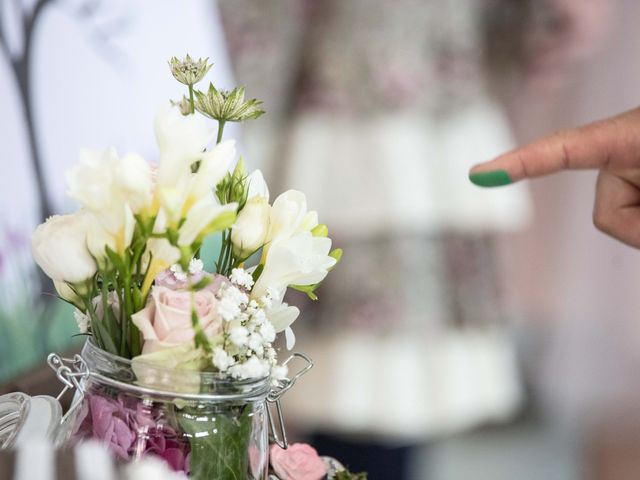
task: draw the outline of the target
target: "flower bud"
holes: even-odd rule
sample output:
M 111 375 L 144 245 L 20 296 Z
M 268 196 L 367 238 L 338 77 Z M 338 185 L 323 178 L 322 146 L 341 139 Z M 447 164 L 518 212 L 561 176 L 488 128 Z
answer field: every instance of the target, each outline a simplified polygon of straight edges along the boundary
M 208 58 L 194 60 L 188 54 L 183 61 L 175 57 L 172 57 L 169 63 L 172 74 L 176 80 L 186 85 L 193 85 L 200 81 L 206 74 L 213 65 L 208 63 Z
M 38 226 L 32 236 L 32 253 L 35 261 L 52 280 L 66 282 L 72 284 L 80 283 L 92 277 L 96 273 L 97 267 L 87 248 L 87 224 L 83 214 L 79 212 L 75 214 L 51 216 L 45 223 Z
M 234 249 L 234 253 L 240 257 L 244 258 L 262 247 L 266 241 L 269 228 L 270 211 L 271 207 L 264 197 L 255 197 L 247 201 L 244 207 L 240 212 L 232 229 L 231 239 Z
M 185 96 L 183 95 L 182 99 L 179 101 L 175 101 L 171 100 L 171 105 L 177 107 L 180 112 L 183 116 L 186 116 L 192 113 L 191 108 L 191 103 L 189 99 Z

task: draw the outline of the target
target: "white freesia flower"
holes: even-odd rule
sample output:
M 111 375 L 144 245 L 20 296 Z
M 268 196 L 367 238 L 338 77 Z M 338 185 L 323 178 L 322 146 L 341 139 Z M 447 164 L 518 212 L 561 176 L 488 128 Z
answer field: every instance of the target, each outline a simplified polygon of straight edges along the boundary
M 164 186 L 178 183 L 186 178 L 190 172 L 191 164 L 201 158 L 204 150 L 213 138 L 213 132 L 204 119 L 199 116 L 193 115 L 183 116 L 175 109 L 168 109 L 157 113 L 155 120 L 155 134 L 160 152 L 160 164 L 158 172 L 158 185 Z
M 255 196 L 247 201 L 244 207 L 239 213 L 231 232 L 231 240 L 236 254 L 242 258 L 246 257 L 260 248 L 266 243 L 270 222 L 271 208 L 266 198 L 259 196 Z
M 304 193 L 294 190 L 290 190 L 278 196 L 274 202 L 271 211 L 269 238 L 271 247 L 280 240 L 289 238 L 294 235 L 305 218 L 307 211 L 307 202 Z
M 44 223 L 38 226 L 32 236 L 32 253 L 35 261 L 53 281 L 62 281 L 73 284 L 82 282 L 92 277 L 96 273 L 97 267 L 87 248 L 87 224 L 83 215 L 79 213 L 65 215 L 56 215 L 51 217 Z
M 167 183 L 159 183 L 157 189 L 158 200 L 165 214 L 170 225 L 177 225 L 181 219 L 185 218 L 196 205 L 201 205 L 203 201 L 213 202 L 215 187 L 226 175 L 235 155 L 235 148 L 233 140 L 217 145 L 212 151 L 204 153 L 200 152 L 200 165 L 197 173 L 192 173 L 190 166 L 183 172 Z
M 130 207 L 134 213 L 138 213 L 149 207 L 152 201 L 153 185 L 151 166 L 146 160 L 139 155 L 130 153 L 120 158 L 117 163 L 114 178 L 116 183 L 123 198 Z
M 171 245 L 167 239 L 161 238 L 149 238 L 147 245 L 147 250 L 144 255 L 151 260 L 148 266 L 146 276 L 143 283 L 142 289 L 142 293 L 145 294 L 149 291 L 153 282 L 158 274 L 168 268 L 179 260 L 181 255 L 179 249 Z
M 220 205 L 216 203 L 212 196 L 204 198 L 194 206 L 187 212 L 185 221 L 179 230 L 178 245 L 183 246 L 190 246 L 196 241 L 201 241 L 207 235 L 211 233 L 228 227 L 234 222 L 236 215 L 237 204 L 233 203 L 225 205 Z
M 277 243 L 270 248 L 263 270 L 252 291 L 252 298 L 259 298 L 265 295 L 270 287 L 278 292 L 290 285 L 313 285 L 323 280 L 327 274 L 328 270 L 335 265 L 336 260 L 328 255 L 331 248 L 331 239 L 324 237 L 315 237 L 309 232 L 304 232 L 295 236 Z
M 99 264 L 102 265 L 102 261 L 106 256 L 106 248 L 107 246 L 116 253 L 123 254 L 125 249 L 131 244 L 135 228 L 135 218 L 128 204 L 122 204 L 120 207 L 122 213 L 118 221 L 122 223 L 117 226 L 115 231 L 108 231 L 100 215 L 90 211 L 84 210 L 78 211 L 79 214 L 84 215 L 87 226 L 87 247 L 92 255 L 97 259 Z
M 80 155 L 80 162 L 66 174 L 67 190 L 68 195 L 78 201 L 87 209 L 96 214 L 106 231 L 117 237 L 123 229 L 127 221 L 124 205 L 128 205 L 128 209 L 134 214 L 140 213 L 145 214 L 150 213 L 152 198 L 152 180 L 151 167 L 148 162 L 138 155 L 132 153 L 119 158 L 114 148 L 103 151 L 83 150 Z
M 98 210 L 111 203 L 113 177 L 113 165 L 117 162 L 118 157 L 114 147 L 107 150 L 101 151 L 84 149 L 80 151 L 80 163 L 66 173 L 67 193 L 70 197 L 75 199 L 88 209 Z
M 318 219 L 318 215 L 316 211 L 309 211 L 304 217 L 302 221 L 298 226 L 295 233 L 301 233 L 306 231 L 310 231 L 316 227 L 319 223 Z
M 54 286 L 60 298 L 76 306 L 82 306 L 82 300 L 66 282 L 54 280 Z
M 217 145 L 209 151 L 202 154 L 200 165 L 197 172 L 193 176 L 190 182 L 188 194 L 191 199 L 198 199 L 211 195 L 215 190 L 216 185 L 220 182 L 229 171 L 231 167 L 236 153 L 234 140 L 227 140 Z
M 265 198 L 268 202 L 269 198 L 269 190 L 266 182 L 261 171 L 259 170 L 255 170 L 249 175 L 247 180 L 249 185 L 247 198 L 251 199 L 255 197 L 260 197 Z
M 120 158 L 113 148 L 102 152 L 87 150 L 81 151 L 81 162 L 67 173 L 68 195 L 79 201 L 85 208 L 78 213 L 83 216 L 87 226 L 86 246 L 101 266 L 106 255 L 105 246 L 122 255 L 131 242 L 135 227 L 134 214 L 139 213 L 144 215 L 151 214 L 152 190 L 151 167 L 141 156 L 130 154 Z
M 294 321 L 298 318 L 300 311 L 296 306 L 290 306 L 284 302 L 279 302 L 279 303 L 266 310 L 266 314 L 276 333 L 284 331 L 292 325 Z

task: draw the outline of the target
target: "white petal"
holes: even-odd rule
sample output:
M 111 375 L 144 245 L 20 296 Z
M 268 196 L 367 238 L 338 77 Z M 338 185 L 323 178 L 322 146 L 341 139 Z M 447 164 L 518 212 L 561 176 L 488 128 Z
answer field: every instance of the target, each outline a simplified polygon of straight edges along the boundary
M 248 200 L 256 196 L 265 198 L 268 202 L 269 198 L 269 192 L 267 184 L 260 170 L 255 170 L 249 175 L 248 180 L 249 187 L 248 192 Z
M 295 335 L 293 331 L 289 326 L 285 331 L 286 345 L 287 350 L 291 350 L 294 348 L 296 341 Z

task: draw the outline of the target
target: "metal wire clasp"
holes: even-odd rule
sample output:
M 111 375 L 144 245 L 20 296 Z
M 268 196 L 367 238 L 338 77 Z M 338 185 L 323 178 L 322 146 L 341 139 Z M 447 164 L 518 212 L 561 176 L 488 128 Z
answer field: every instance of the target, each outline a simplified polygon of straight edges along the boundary
M 60 400 L 67 391 L 75 389 L 82 396 L 84 396 L 84 389 L 83 382 L 89 375 L 89 370 L 83 358 L 78 353 L 72 358 L 64 358 L 55 353 L 50 353 L 47 359 L 47 363 L 54 371 L 57 377 L 64 386 L 62 390 L 55 399 Z
M 314 366 L 313 362 L 307 355 L 300 353 L 293 353 L 282 365 L 288 367 L 290 363 L 296 359 L 300 359 L 305 362 L 304 366 L 291 378 L 277 380 L 274 386 L 269 393 L 267 397 L 267 414 L 270 426 L 272 440 L 280 447 L 284 449 L 288 449 L 288 444 L 282 407 L 280 400 L 283 395 L 295 384 L 297 380 L 309 371 Z M 278 434 L 273 416 L 269 404 L 275 404 L 276 411 L 278 419 L 280 434 Z

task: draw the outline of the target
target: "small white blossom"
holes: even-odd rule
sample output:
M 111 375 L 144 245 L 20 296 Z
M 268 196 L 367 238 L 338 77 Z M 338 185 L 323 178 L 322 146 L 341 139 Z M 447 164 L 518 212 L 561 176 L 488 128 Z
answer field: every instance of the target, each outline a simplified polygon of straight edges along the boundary
M 242 312 L 238 304 L 234 302 L 232 298 L 226 297 L 222 297 L 218 302 L 216 307 L 218 312 L 225 321 L 230 321 L 236 318 Z
M 265 342 L 270 343 L 274 341 L 276 337 L 276 333 L 273 326 L 270 322 L 266 321 L 259 327 L 258 333 L 259 332 Z
M 236 287 L 231 286 L 226 288 L 224 292 L 224 296 L 231 298 L 236 304 L 240 305 L 244 305 L 248 304 L 249 300 L 248 296 Z
M 252 275 L 245 270 L 241 268 L 234 268 L 231 274 L 230 279 L 233 283 L 248 290 L 250 290 L 254 283 Z
M 263 336 L 258 333 L 252 333 L 249 337 L 247 344 L 250 349 L 256 352 L 257 352 L 263 348 L 262 346 L 263 342 Z
M 242 363 L 231 366 L 228 370 L 230 374 L 236 378 L 243 379 L 261 378 L 266 377 L 269 373 L 270 368 L 268 363 L 255 356 L 252 356 Z
M 240 326 L 231 329 L 229 333 L 229 340 L 235 345 L 239 347 L 243 347 L 247 345 L 249 336 L 249 332 L 247 328 Z
M 194 258 L 190 260 L 190 261 L 188 269 L 190 274 L 192 275 L 196 275 L 204 271 L 204 264 L 202 260 L 198 258 Z
M 271 370 L 271 375 L 274 380 L 282 380 L 287 379 L 288 369 L 288 367 L 284 365 L 274 365 Z
M 259 309 L 254 312 L 253 311 L 252 320 L 257 326 L 261 325 L 267 321 L 267 318 L 264 310 L 263 309 Z
M 242 306 L 247 304 L 249 301 L 248 296 L 238 289 L 237 287 L 230 286 L 223 289 L 219 300 L 217 304 L 217 311 L 225 321 L 230 321 L 242 314 Z
M 216 347 L 213 352 L 213 365 L 217 368 L 222 372 L 227 371 L 230 367 L 234 365 L 235 361 L 233 357 L 227 353 L 224 349 L 220 347 Z
M 268 360 L 270 363 L 275 364 L 275 363 L 277 359 L 277 353 L 275 349 L 271 347 L 267 347 L 269 348 L 266 348 L 264 354 L 264 358 Z
M 248 305 L 247 308 L 247 310 L 251 313 L 255 312 L 256 311 L 260 308 L 258 304 L 255 300 L 251 300 Z
M 182 282 L 187 280 L 187 275 L 179 264 L 175 264 L 170 267 L 170 270 L 173 274 L 175 279 L 178 281 Z
M 74 318 L 78 326 L 80 333 L 84 334 L 88 333 L 90 324 L 90 320 L 89 316 L 85 314 L 76 308 L 74 311 Z

